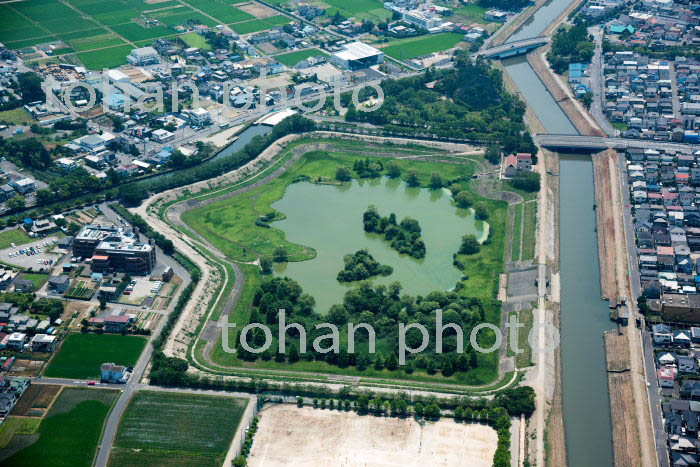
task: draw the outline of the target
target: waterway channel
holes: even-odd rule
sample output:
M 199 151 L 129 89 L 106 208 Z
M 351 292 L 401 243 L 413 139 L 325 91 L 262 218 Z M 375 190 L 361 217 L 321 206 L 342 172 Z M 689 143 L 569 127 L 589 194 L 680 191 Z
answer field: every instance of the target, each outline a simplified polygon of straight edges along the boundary
M 606 302 L 601 300 L 600 275 L 595 227 L 594 190 L 592 162 L 589 156 L 560 154 L 560 257 L 561 289 L 561 342 L 563 407 L 569 467 L 613 466 L 612 430 L 602 332 L 612 327 Z M 503 61 L 507 72 L 547 132 L 559 134 L 577 134 L 576 129 L 545 87 L 525 58 L 519 57 Z M 510 38 L 508 42 L 541 35 L 544 29 L 565 10 L 572 0 L 550 0 Z

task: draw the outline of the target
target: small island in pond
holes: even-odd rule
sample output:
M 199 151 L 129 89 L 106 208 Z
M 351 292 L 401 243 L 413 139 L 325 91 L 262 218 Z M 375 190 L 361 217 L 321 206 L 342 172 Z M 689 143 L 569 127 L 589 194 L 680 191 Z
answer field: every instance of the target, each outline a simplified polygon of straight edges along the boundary
M 344 257 L 345 268 L 339 272 L 337 278 L 338 282 L 351 282 L 364 280 L 378 275 L 387 276 L 393 273 L 393 268 L 387 265 L 383 265 L 376 261 L 366 249 L 362 249 L 353 254 L 349 254 Z
M 425 257 L 426 251 L 425 245 L 421 237 L 421 228 L 417 220 L 407 217 L 397 224 L 396 216 L 393 212 L 387 217 L 381 217 L 374 206 L 370 206 L 363 216 L 364 228 L 365 232 L 371 232 L 384 235 L 384 238 L 391 243 L 391 247 L 403 254 L 407 254 L 415 258 L 420 259 Z

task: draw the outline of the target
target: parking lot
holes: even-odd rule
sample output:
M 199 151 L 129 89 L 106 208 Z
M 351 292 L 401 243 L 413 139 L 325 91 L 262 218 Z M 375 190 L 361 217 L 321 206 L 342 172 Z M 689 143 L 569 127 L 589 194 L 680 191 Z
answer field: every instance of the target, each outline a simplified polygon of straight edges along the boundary
M 58 236 L 49 236 L 45 238 L 32 239 L 32 241 L 22 245 L 18 245 L 0 250 L 0 259 L 5 263 L 25 268 L 31 268 L 35 270 L 43 268 L 52 268 L 60 258 L 61 254 L 47 251 L 55 249 L 55 245 L 54 241 L 58 241 Z M 33 246 L 34 250 L 30 250 Z

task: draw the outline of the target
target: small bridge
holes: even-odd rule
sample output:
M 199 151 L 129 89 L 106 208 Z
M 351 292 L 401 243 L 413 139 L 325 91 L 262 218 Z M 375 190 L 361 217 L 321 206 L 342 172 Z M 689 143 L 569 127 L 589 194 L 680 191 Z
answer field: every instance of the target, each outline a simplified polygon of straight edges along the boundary
M 607 149 L 617 149 L 622 150 L 630 148 L 652 149 L 677 152 L 690 154 L 694 151 L 698 149 L 698 145 L 693 145 L 669 142 L 626 138 L 574 135 L 539 134 L 534 137 L 535 143 L 548 149 L 557 150 L 594 151 L 601 151 Z
M 511 42 L 496 46 L 486 48 L 476 53 L 479 55 L 496 59 L 502 59 L 527 53 L 539 47 L 549 43 L 551 41 L 551 37 L 541 36 Z

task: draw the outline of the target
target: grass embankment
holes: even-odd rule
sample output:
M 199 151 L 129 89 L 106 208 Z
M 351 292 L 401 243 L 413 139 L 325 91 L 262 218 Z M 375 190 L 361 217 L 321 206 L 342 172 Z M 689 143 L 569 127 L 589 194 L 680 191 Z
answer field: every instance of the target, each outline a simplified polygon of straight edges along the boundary
M 514 211 L 514 218 L 512 240 L 512 248 L 511 261 L 519 261 L 521 257 L 521 247 L 522 225 L 523 208 L 522 204 L 518 204 L 510 208 Z
M 537 206 L 537 202 L 529 202 L 524 204 L 523 225 L 523 243 L 522 260 L 535 259 L 536 241 Z

